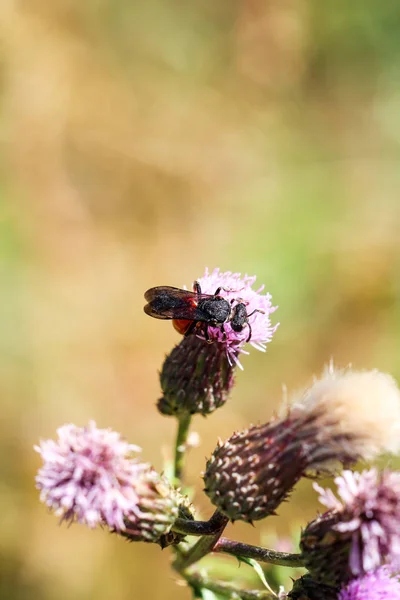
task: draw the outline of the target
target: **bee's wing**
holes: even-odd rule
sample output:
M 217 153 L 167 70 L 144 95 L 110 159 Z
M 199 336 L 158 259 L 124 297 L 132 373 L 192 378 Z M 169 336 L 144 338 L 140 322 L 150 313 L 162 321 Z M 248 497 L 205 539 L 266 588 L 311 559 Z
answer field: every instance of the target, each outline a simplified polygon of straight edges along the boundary
M 158 298 L 164 297 L 185 298 L 195 298 L 198 296 L 193 292 L 169 286 L 158 286 L 149 289 L 145 292 L 144 296 L 147 301 L 151 302 Z
M 145 298 L 149 303 L 143 308 L 147 315 L 160 319 L 176 319 L 199 320 L 202 314 L 197 308 L 198 295 L 192 292 L 168 286 L 160 286 L 149 289 L 145 294 Z

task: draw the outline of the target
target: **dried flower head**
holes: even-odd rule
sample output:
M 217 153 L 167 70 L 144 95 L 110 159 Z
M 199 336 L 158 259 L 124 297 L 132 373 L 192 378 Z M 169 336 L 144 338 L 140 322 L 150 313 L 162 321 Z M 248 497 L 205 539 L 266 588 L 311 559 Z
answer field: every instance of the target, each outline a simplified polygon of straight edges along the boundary
M 348 584 L 343 587 L 337 597 L 337 600 L 400 600 L 400 583 L 398 579 L 392 576 L 386 568 L 383 567 L 375 571 L 367 574 L 359 578 L 351 580 Z
M 249 343 L 255 348 L 265 352 L 267 343 L 270 342 L 279 324 L 272 326 L 269 315 L 278 308 L 272 306 L 270 293 L 262 294 L 264 285 L 255 290 L 251 289 L 256 280 L 256 276 L 247 276 L 241 277 L 240 273 L 222 272 L 215 268 L 210 274 L 206 268 L 205 275 L 198 280 L 201 286 L 202 292 L 206 294 L 214 294 L 217 289 L 221 288 L 220 295 L 232 304 L 233 310 L 237 304 L 244 304 L 249 318 L 248 324 L 239 331 L 235 331 L 232 327 L 232 321 L 225 322 L 223 331 L 218 327 L 208 327 L 208 334 L 211 342 L 219 342 L 225 349 L 231 361 L 241 366 L 238 360 L 238 353 L 244 352 L 243 348 L 251 332 Z M 199 333 L 200 337 L 205 340 L 204 333 Z
M 81 428 L 72 424 L 64 425 L 58 429 L 58 439 L 42 441 L 35 449 L 43 458 L 43 465 L 39 470 L 36 480 L 41 500 L 62 519 L 70 522 L 75 521 L 85 524 L 92 528 L 100 524 L 105 524 L 117 531 L 125 531 L 127 521 L 139 540 L 155 541 L 164 533 L 168 531 L 178 515 L 178 499 L 166 480 L 159 475 L 150 465 L 139 461 L 132 455 L 141 449 L 121 439 L 119 434 L 108 429 L 98 429 L 93 421 L 88 426 Z
M 317 381 L 289 407 L 285 407 L 282 416 L 266 423 L 235 434 L 224 443 L 220 442 L 207 464 L 204 478 L 206 492 L 214 504 L 232 520 L 240 519 L 251 522 L 273 513 L 303 475 L 331 474 L 338 464 L 349 465 L 361 458 L 371 458 L 382 452 L 398 450 L 399 444 L 398 434 L 400 421 L 400 394 L 392 378 L 375 371 L 367 373 L 337 372 L 330 369 L 321 380 Z M 371 393 L 375 398 L 379 409 L 371 415 Z M 363 410 L 363 397 L 367 401 Z M 391 421 L 387 415 L 389 411 L 391 415 Z
M 320 441 L 324 444 L 324 438 L 338 436 L 342 445 L 347 435 L 349 439 L 349 455 L 358 454 L 359 458 L 370 460 L 383 452 L 398 453 L 400 449 L 400 392 L 394 379 L 389 375 L 376 370 L 359 372 L 348 369 L 334 369 L 331 364 L 320 380 L 315 381 L 300 397 L 296 396 L 290 408 L 291 413 L 315 415 L 318 419 Z
M 388 471 L 379 472 L 374 468 L 360 473 L 345 471 L 335 480 L 341 500 L 337 499 L 331 490 L 326 490 L 315 484 L 315 488 L 320 494 L 319 499 L 335 516 L 337 522 L 333 527 L 334 531 L 339 533 L 350 542 L 349 566 L 352 574 L 357 575 L 372 571 L 387 561 L 396 570 L 400 570 L 400 473 Z

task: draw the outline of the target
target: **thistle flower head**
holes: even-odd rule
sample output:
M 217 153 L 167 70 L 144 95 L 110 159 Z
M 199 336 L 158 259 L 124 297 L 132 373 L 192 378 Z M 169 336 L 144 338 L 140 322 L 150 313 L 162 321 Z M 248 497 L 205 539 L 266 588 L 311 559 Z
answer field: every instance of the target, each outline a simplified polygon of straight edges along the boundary
M 359 458 L 370 460 L 385 452 L 397 453 L 400 449 L 400 392 L 395 381 L 391 376 L 375 370 L 369 371 L 336 370 L 331 365 L 326 371 L 321 379 L 315 381 L 313 385 L 304 392 L 302 396 L 296 398 L 290 409 L 292 413 L 315 415 L 319 424 L 319 437 L 322 444 L 328 436 L 332 439 L 337 436 L 343 446 L 347 436 L 348 440 L 349 459 L 353 461 Z M 322 452 L 321 457 L 324 461 Z
M 162 367 L 160 375 L 160 381 L 163 394 L 157 405 L 160 412 L 166 415 L 178 415 L 183 413 L 207 415 L 225 403 L 234 384 L 234 369 L 220 343 L 208 344 L 195 336 L 189 336 L 181 341 L 166 358 Z
M 341 589 L 336 600 L 400 600 L 400 583 L 398 579 L 391 576 L 389 572 L 385 567 L 381 568 L 373 572 L 367 574 L 359 578 L 353 579 Z
M 70 522 L 75 521 L 85 524 L 92 528 L 100 524 L 105 524 L 115 531 L 125 531 L 127 521 L 140 539 L 155 541 L 170 528 L 178 514 L 178 500 L 166 480 L 156 473 L 150 465 L 139 461 L 133 455 L 139 448 L 124 441 L 119 434 L 108 429 L 98 429 L 93 421 L 88 426 L 80 428 L 70 423 L 58 429 L 58 439 L 42 441 L 35 449 L 42 456 L 43 464 L 36 477 L 37 487 L 40 491 L 40 499 L 62 519 Z
M 214 294 L 218 288 L 222 288 L 218 294 L 231 303 L 233 311 L 238 304 L 244 304 L 249 320 L 240 331 L 234 331 L 232 320 L 224 324 L 224 331 L 218 327 L 208 327 L 208 334 L 211 342 L 220 342 L 225 348 L 229 358 L 241 367 L 238 357 L 239 352 L 244 352 L 243 347 L 251 334 L 249 342 L 253 347 L 265 353 L 267 343 L 270 342 L 279 324 L 272 326 L 269 315 L 278 308 L 272 306 L 270 293 L 262 294 L 264 286 L 259 287 L 256 291 L 252 287 L 256 280 L 256 276 L 247 276 L 241 277 L 240 273 L 220 272 L 218 268 L 209 273 L 207 268 L 204 275 L 199 280 L 202 292 L 206 294 Z M 204 339 L 204 333 L 198 333 Z
M 315 485 L 316 490 L 320 493 L 319 499 L 336 517 L 337 522 L 333 527 L 334 531 L 350 541 L 349 567 L 353 575 L 357 575 L 372 571 L 387 561 L 395 571 L 400 569 L 400 473 L 388 471 L 379 472 L 374 468 L 360 473 L 345 471 L 335 479 L 341 501 L 336 499 L 331 490 L 326 490 Z
M 330 371 L 320 380 L 315 382 L 298 400 L 281 412 L 282 416 L 266 423 L 235 434 L 225 442 L 218 445 L 207 464 L 204 479 L 207 493 L 214 504 L 232 520 L 240 519 L 251 522 L 273 513 L 303 475 L 331 474 L 338 464 L 349 465 L 361 458 L 370 458 L 385 451 L 398 449 L 400 441 L 397 437 L 400 421 L 400 394 L 392 378 L 375 371 L 367 373 L 339 372 Z M 377 403 L 378 410 L 371 410 L 372 396 Z M 390 423 L 387 416 L 388 410 L 391 415 Z M 367 403 L 362 409 L 364 397 Z

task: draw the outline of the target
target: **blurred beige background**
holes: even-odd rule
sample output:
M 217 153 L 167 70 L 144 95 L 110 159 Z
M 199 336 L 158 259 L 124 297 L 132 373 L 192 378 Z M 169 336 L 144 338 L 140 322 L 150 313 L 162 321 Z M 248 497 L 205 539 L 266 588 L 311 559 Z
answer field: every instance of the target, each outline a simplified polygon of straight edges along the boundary
M 274 297 L 280 327 L 265 356 L 253 350 L 238 375 L 233 397 L 224 409 L 193 423 L 203 442 L 190 456 L 189 483 L 197 489 L 196 500 L 205 518 L 212 510 L 202 492 L 199 474 L 218 437 L 227 437 L 233 430 L 270 417 L 286 383 L 289 391 L 305 385 L 332 356 L 337 364 L 379 368 L 399 378 L 400 120 L 400 5 L 369 0 L 322 2 L 318 0 L 149 0 L 145 2 L 101 0 L 2 0 L 0 4 L 1 174 L 0 197 L 0 468 L 0 597 L 7 600 L 186 599 L 190 593 L 177 585 L 169 567 L 170 553 L 148 545 L 129 545 L 115 536 L 77 526 L 61 527 L 39 502 L 33 479 L 40 460 L 31 447 L 40 438 L 52 437 L 57 426 L 69 421 L 83 426 L 91 417 L 102 427 L 111 426 L 144 448 L 144 457 L 161 469 L 174 437 L 174 422 L 155 412 L 159 391 L 157 372 L 165 355 L 180 338 L 169 323 L 149 319 L 142 311 L 144 290 L 154 285 L 189 285 L 207 266 L 257 275 Z M 316 501 L 309 482 L 303 483 L 275 519 L 253 527 L 237 524 L 229 530 L 232 537 L 256 543 L 267 531 L 289 532 L 288 520 L 301 525 L 315 513 Z

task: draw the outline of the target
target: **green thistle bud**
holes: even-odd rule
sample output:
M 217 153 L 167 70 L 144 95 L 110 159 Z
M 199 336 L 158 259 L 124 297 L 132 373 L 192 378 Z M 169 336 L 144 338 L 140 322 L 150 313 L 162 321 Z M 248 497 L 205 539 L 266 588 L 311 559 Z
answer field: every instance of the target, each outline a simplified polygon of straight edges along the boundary
M 294 582 L 293 588 L 287 597 L 292 600 L 337 600 L 338 594 L 338 590 L 337 588 L 315 582 L 310 575 L 305 575 Z
M 193 335 L 182 340 L 165 359 L 160 375 L 160 381 L 163 394 L 157 405 L 160 412 L 166 415 L 178 415 L 185 413 L 207 415 L 224 404 L 234 383 L 233 371 L 234 367 L 228 360 L 225 346 L 218 342 L 209 344 Z
M 340 514 L 330 511 L 318 517 L 308 524 L 306 528 L 302 533 L 300 544 L 301 551 L 305 566 L 309 571 L 313 579 L 318 582 L 333 586 L 337 586 L 349 580 L 351 573 L 349 566 L 349 555 L 351 548 L 351 534 L 335 530 L 335 526 L 340 522 Z
M 179 505 L 179 510 L 178 517 L 181 519 L 194 520 L 194 507 L 187 496 L 183 496 L 177 490 L 176 493 L 178 497 Z M 162 548 L 172 545 L 176 545 L 184 540 L 186 536 L 177 532 L 171 530 L 160 538 L 159 542 Z
M 182 497 L 170 484 L 166 478 L 160 475 L 151 467 L 147 466 L 146 470 L 142 475 L 140 482 L 140 486 L 135 490 L 138 496 L 137 507 L 135 511 L 136 514 L 131 517 L 124 519 L 125 529 L 120 531 L 121 535 L 128 538 L 131 541 L 143 541 L 163 544 L 163 537 L 170 532 L 171 528 L 175 521 L 179 516 L 179 508 L 182 501 Z

